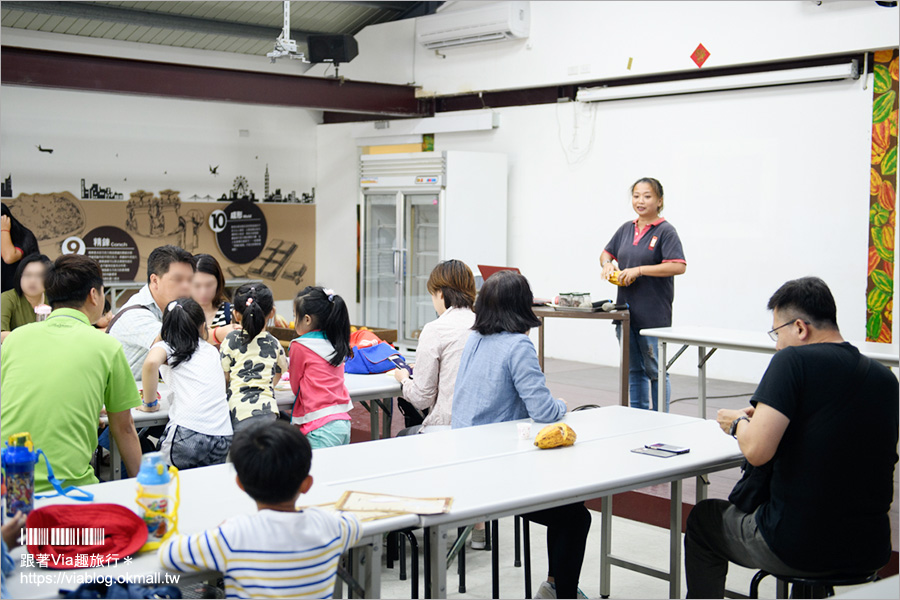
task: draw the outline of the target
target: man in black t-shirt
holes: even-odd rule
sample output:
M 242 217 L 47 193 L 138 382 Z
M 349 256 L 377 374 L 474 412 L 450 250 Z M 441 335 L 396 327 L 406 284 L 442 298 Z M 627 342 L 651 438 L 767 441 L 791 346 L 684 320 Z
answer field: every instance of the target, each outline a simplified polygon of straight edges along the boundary
M 891 554 L 891 533 L 888 513 L 893 497 L 893 471 L 898 459 L 898 379 L 884 366 L 861 356 L 857 348 L 844 341 L 837 327 L 835 301 L 823 280 L 809 277 L 787 282 L 769 299 L 768 308 L 773 311 L 773 328 L 769 333 L 777 342 L 775 353 L 747 409 L 718 411 L 719 426 L 738 440 L 741 450 L 750 465 L 771 468 L 768 493 L 760 505 L 748 514 L 727 500 L 706 500 L 697 504 L 689 515 L 685 538 L 685 567 L 689 598 L 723 598 L 728 562 L 781 575 L 807 576 L 833 574 L 856 574 L 874 571 L 886 564 Z

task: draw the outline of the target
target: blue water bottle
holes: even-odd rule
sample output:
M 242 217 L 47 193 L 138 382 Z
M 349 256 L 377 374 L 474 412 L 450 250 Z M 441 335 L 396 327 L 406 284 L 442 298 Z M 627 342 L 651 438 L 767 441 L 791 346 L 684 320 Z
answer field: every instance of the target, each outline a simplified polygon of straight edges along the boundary
M 24 432 L 11 435 L 2 453 L 2 462 L 5 470 L 7 494 L 6 503 L 6 516 L 10 519 L 18 510 L 27 515 L 34 507 L 34 468 L 37 461 L 37 455 L 34 451 L 30 433 Z

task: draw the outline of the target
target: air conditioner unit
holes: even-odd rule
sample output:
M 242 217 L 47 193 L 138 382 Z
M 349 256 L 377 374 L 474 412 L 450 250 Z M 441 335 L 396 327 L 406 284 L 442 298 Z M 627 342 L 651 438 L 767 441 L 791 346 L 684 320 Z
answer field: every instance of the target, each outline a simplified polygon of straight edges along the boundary
M 503 40 L 527 38 L 530 30 L 530 11 L 529 2 L 512 1 L 508 2 L 495 2 L 469 9 L 443 12 L 417 19 L 417 41 L 426 48 L 431 49 L 465 46 Z

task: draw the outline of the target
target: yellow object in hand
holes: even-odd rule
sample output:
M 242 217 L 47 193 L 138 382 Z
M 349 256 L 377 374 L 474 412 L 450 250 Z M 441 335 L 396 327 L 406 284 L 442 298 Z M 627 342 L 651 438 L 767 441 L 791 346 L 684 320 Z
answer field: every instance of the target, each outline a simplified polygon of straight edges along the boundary
M 621 287 L 621 286 L 625 285 L 619 282 L 619 275 L 623 272 L 620 270 L 615 270 L 610 276 L 608 281 L 613 284 Z

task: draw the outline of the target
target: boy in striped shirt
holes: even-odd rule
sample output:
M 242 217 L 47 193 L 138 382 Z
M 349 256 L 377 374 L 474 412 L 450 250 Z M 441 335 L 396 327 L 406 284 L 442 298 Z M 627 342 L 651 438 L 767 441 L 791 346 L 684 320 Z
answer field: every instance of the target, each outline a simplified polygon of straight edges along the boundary
M 191 536 L 174 536 L 159 548 L 159 556 L 164 568 L 183 572 L 215 570 L 223 573 L 227 598 L 332 598 L 338 562 L 342 554 L 360 540 L 360 522 L 350 513 L 331 514 L 311 507 L 298 512 L 294 506 L 300 495 L 311 488 L 312 478 L 309 474 L 312 452 L 309 442 L 296 427 L 278 421 L 255 424 L 235 433 L 230 453 L 237 475 L 237 485 L 256 501 L 260 512 L 230 518 L 216 528 Z

